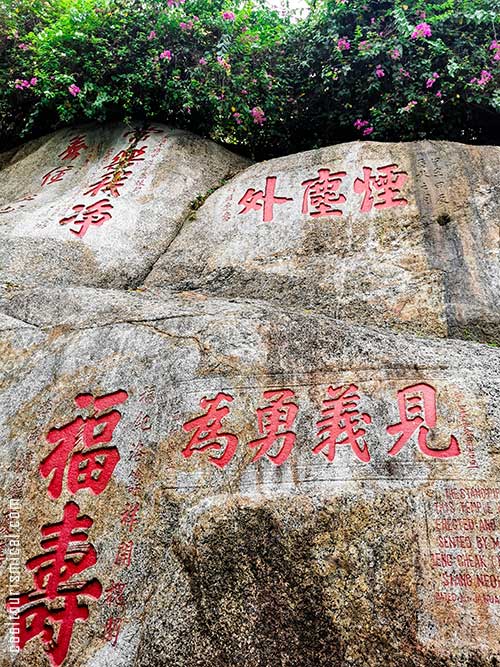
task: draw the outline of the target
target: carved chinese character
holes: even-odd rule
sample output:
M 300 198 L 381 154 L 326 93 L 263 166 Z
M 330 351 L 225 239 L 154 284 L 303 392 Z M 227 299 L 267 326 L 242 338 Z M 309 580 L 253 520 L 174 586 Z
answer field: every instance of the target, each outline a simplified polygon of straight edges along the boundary
M 351 384 L 346 388 L 341 386 L 336 388 L 330 386 L 327 391 L 330 398 L 323 400 L 322 419 L 317 422 L 318 432 L 321 442 L 313 450 L 314 455 L 323 452 L 329 461 L 333 461 L 336 453 L 336 446 L 341 445 L 349 445 L 358 459 L 364 462 L 369 462 L 371 458 L 365 438 L 366 430 L 362 425 L 371 423 L 371 417 L 366 413 L 361 413 L 359 409 L 360 396 L 356 385 Z
M 72 207 L 76 214 L 60 220 L 59 224 L 63 225 L 71 223 L 77 228 L 70 228 L 70 232 L 81 238 L 85 235 L 90 226 L 100 226 L 112 217 L 110 212 L 113 208 L 112 204 L 106 198 L 85 207 L 83 204 Z M 82 218 L 81 220 L 78 219 L 81 212 Z
M 396 171 L 399 165 L 393 164 L 377 168 L 378 175 L 372 175 L 372 167 L 363 167 L 363 179 L 357 178 L 354 182 L 354 191 L 359 194 L 363 194 L 363 199 L 361 208 L 361 212 L 367 212 L 371 210 L 373 206 L 377 209 L 383 209 L 391 207 L 406 205 L 409 202 L 405 198 L 395 196 L 400 194 L 400 190 L 408 178 L 408 173 L 401 171 Z
M 94 415 L 87 418 L 78 417 L 71 422 L 59 428 L 50 429 L 46 440 L 57 445 L 41 463 L 39 468 L 42 476 L 46 478 L 52 475 L 48 488 L 49 495 L 53 498 L 58 498 L 61 494 L 65 470 L 67 469 L 67 483 L 70 493 L 76 493 L 79 489 L 87 488 L 95 495 L 100 494 L 108 483 L 120 456 L 117 447 L 95 447 L 98 445 L 111 442 L 113 433 L 121 418 L 121 414 L 117 410 L 105 411 L 114 406 L 123 403 L 129 395 L 124 391 L 119 391 L 95 398 L 90 394 L 81 394 L 74 399 L 77 407 L 93 409 Z
M 121 525 L 128 527 L 129 532 L 133 532 L 134 529 L 138 522 L 138 514 L 140 507 L 139 503 L 127 503 L 125 508 L 121 515 Z
M 265 190 L 256 190 L 252 188 L 248 189 L 238 203 L 244 207 L 238 214 L 248 213 L 251 210 L 259 211 L 263 208 L 263 222 L 269 222 L 273 220 L 275 204 L 283 204 L 288 201 L 292 201 L 292 198 L 280 197 L 275 197 L 276 177 L 266 177 L 266 183 Z
M 114 646 L 115 646 L 118 640 L 120 630 L 122 621 L 123 618 L 111 616 L 106 621 L 104 633 L 104 638 Z
M 112 159 L 111 163 L 104 168 L 114 170 L 119 167 L 123 169 L 130 164 L 140 161 L 144 161 L 144 155 L 148 147 L 145 145 L 141 147 L 131 148 L 119 151 Z
M 264 436 L 248 443 L 249 447 L 258 449 L 252 461 L 256 461 L 265 455 L 276 465 L 280 465 L 288 458 L 296 439 L 296 435 L 291 429 L 299 408 L 291 399 L 295 398 L 294 392 L 288 388 L 282 390 L 271 390 L 263 392 L 263 397 L 268 400 L 269 405 L 257 409 L 258 431 Z M 280 443 L 278 449 L 274 455 L 269 452 L 276 443 Z
M 239 439 L 233 434 L 222 432 L 222 420 L 230 411 L 228 406 L 220 406 L 220 402 L 233 402 L 233 397 L 220 391 L 213 399 L 201 398 L 200 406 L 206 413 L 187 422 L 182 426 L 185 433 L 195 430 L 188 444 L 181 453 L 186 459 L 196 453 L 211 449 L 221 453 L 220 457 L 210 456 L 208 460 L 215 465 L 222 468 L 229 463 L 236 451 Z
M 414 434 L 417 433 L 417 443 L 420 450 L 425 455 L 436 458 L 448 458 L 460 455 L 461 451 L 458 442 L 452 434 L 448 447 L 444 449 L 430 449 L 427 444 L 428 432 L 436 426 L 436 391 L 432 386 L 422 383 L 406 387 L 399 391 L 397 395 L 400 422 L 387 427 L 387 433 L 399 436 L 388 453 L 392 456 L 397 455 Z
M 19 625 L 19 648 L 23 649 L 28 641 L 40 636 L 51 663 L 55 667 L 59 667 L 67 656 L 75 622 L 79 620 L 84 621 L 89 617 L 88 604 L 81 601 L 82 596 L 97 600 L 102 595 L 102 586 L 96 578 L 83 583 L 80 579 L 74 582 L 70 581 L 74 575 L 79 574 L 96 563 L 96 553 L 94 547 L 87 542 L 87 532 L 94 522 L 87 516 L 78 517 L 79 507 L 74 501 L 65 504 L 62 522 L 43 526 L 41 543 L 44 553 L 29 560 L 25 566 L 33 571 L 35 590 L 19 595 L 19 603 L 16 598 L 6 600 L 9 611 L 18 611 Z
M 129 567 L 131 563 L 132 555 L 134 544 L 132 540 L 127 541 L 123 541 L 118 545 L 117 552 L 114 562 L 115 564 L 124 566 L 125 567 Z
M 121 171 L 113 172 L 109 172 L 103 175 L 101 179 L 91 185 L 88 190 L 84 192 L 84 196 L 96 196 L 101 191 L 108 191 L 112 197 L 116 197 L 120 196 L 119 188 L 123 187 L 128 177 L 132 174 L 131 170 L 126 171 Z
M 63 167 L 57 167 L 53 169 L 43 176 L 42 181 L 42 186 L 49 185 L 53 183 L 62 181 L 65 173 L 73 168 L 72 165 L 70 165 Z
M 64 160 L 73 160 L 79 156 L 84 149 L 85 151 L 88 147 L 85 143 L 85 135 L 77 135 L 71 139 L 69 144 L 67 147 L 58 157 Z
M 125 602 L 124 591 L 126 587 L 126 583 L 112 580 L 109 585 L 104 591 L 105 595 L 105 604 L 115 604 L 119 606 L 125 606 Z
M 338 192 L 342 183 L 342 178 L 346 176 L 346 172 L 339 172 L 333 173 L 328 169 L 323 168 L 318 170 L 318 177 L 304 181 L 301 185 L 306 187 L 303 198 L 302 213 L 306 214 L 310 212 L 310 209 L 315 209 L 309 214 L 313 217 L 326 216 L 338 216 L 342 215 L 342 210 L 337 207 L 346 201 L 346 197 Z

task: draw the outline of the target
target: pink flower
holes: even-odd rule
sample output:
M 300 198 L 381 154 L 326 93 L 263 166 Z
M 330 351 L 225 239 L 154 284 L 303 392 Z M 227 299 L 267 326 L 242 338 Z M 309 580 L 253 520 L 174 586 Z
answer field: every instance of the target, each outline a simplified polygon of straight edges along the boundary
M 381 78 L 385 76 L 385 73 L 381 65 L 379 63 L 376 67 L 375 73 L 378 78 Z
M 365 128 L 363 131 L 363 136 L 366 136 L 372 133 L 374 129 L 371 125 L 370 127 Z
M 401 109 L 404 111 L 410 111 L 416 104 L 417 106 L 417 101 L 413 100 L 406 105 L 406 106 Z
M 156 37 L 156 33 L 153 29 L 149 34 L 147 38 L 150 42 L 152 40 Z
M 224 13 L 223 11 L 222 17 L 224 20 L 233 21 L 235 20 L 235 14 L 231 11 L 225 11 Z
M 442 96 L 442 92 L 439 90 L 438 90 L 435 95 L 437 96 L 435 97 L 441 98 Z
M 29 83 L 30 83 L 30 86 L 34 86 L 36 85 L 38 80 L 37 81 L 37 77 L 32 77 L 32 78 Z
M 482 70 L 481 73 L 480 78 L 473 77 L 470 81 L 471 84 L 475 83 L 480 86 L 485 86 L 492 78 L 492 76 L 490 72 L 486 70 Z
M 431 37 L 432 33 L 430 25 L 424 22 L 418 24 L 412 32 L 411 39 L 417 39 L 421 37 Z
M 254 107 L 250 112 L 253 118 L 255 124 L 262 125 L 267 120 L 263 111 L 260 107 Z
M 180 22 L 180 24 L 179 25 L 182 30 L 190 30 L 192 29 L 194 25 L 192 20 L 191 20 L 187 22 Z
M 239 92 L 243 95 L 247 95 L 248 93 L 249 92 L 245 89 L 243 89 Z
M 15 88 L 21 90 L 25 88 L 29 88 L 31 83 L 26 80 L 21 80 L 17 79 L 15 82 Z
M 239 126 L 242 122 L 241 117 L 241 114 L 237 112 L 234 112 L 232 115 L 235 120 L 235 121 Z
M 375 17 L 371 17 L 370 19 L 370 23 L 371 25 L 375 24 L 376 20 Z
M 439 77 L 439 74 L 436 72 L 434 72 L 430 78 L 426 80 L 426 88 L 431 88 L 435 82 Z
M 217 62 L 228 72 L 230 72 L 231 67 L 229 63 L 222 57 L 221 56 L 217 56 Z
M 207 64 L 207 60 L 203 57 L 201 57 L 198 62 L 199 62 L 200 65 L 205 65 Z
M 337 43 L 337 47 L 339 51 L 348 50 L 352 47 L 349 41 L 346 37 L 343 37 L 338 39 Z
M 362 40 L 364 41 L 359 42 L 358 48 L 362 51 L 367 51 L 371 48 L 371 44 L 366 40 Z
M 363 120 L 361 119 L 357 119 L 354 123 L 354 127 L 358 130 L 360 130 L 368 125 L 368 121 Z
M 29 47 L 28 45 L 24 43 L 21 43 L 18 45 L 21 50 L 25 50 L 29 49 Z
M 399 70 L 400 74 L 404 77 L 410 78 L 410 73 L 408 71 L 401 67 Z
M 166 59 L 170 61 L 172 57 L 172 52 L 169 50 L 164 50 L 163 52 L 159 54 L 159 58 L 162 59 Z
M 391 58 L 394 60 L 396 60 L 400 58 L 401 56 L 401 54 L 398 48 L 394 48 L 391 53 Z
M 497 40 L 493 40 L 489 48 L 489 50 L 491 50 L 495 51 L 495 52 L 493 56 L 493 60 L 496 61 L 500 60 L 500 44 Z
M 81 90 L 77 85 L 73 84 L 71 84 L 68 88 L 69 91 L 72 96 L 76 97 L 81 91 Z

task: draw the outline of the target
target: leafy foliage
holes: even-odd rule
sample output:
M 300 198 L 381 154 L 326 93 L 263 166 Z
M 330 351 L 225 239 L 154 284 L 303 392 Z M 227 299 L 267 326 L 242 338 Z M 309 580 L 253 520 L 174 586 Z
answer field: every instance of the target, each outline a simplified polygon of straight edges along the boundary
M 500 124 L 500 95 L 499 88 L 500 44 L 495 36 L 500 15 L 489 0 L 369 0 L 315 0 L 308 15 L 298 20 L 286 12 L 276 10 L 256 0 L 0 0 L 0 139 L 4 147 L 64 125 L 90 121 L 124 120 L 130 122 L 158 120 L 197 132 L 260 158 L 360 138 L 380 140 L 450 139 L 468 142 L 497 143 Z

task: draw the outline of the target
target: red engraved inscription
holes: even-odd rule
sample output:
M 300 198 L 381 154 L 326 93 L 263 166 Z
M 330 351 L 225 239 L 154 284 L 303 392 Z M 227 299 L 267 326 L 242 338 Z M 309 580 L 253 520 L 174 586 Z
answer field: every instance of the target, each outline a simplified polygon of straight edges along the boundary
M 106 641 L 110 642 L 112 646 L 115 646 L 118 640 L 120 630 L 122 621 L 122 618 L 112 616 L 106 620 L 105 628 L 104 633 L 104 637 Z
M 35 590 L 19 595 L 19 604 L 16 599 L 7 599 L 7 609 L 19 611 L 19 648 L 22 649 L 28 641 L 40 636 L 50 661 L 54 667 L 59 667 L 67 656 L 75 622 L 79 620 L 84 621 L 89 617 L 88 604 L 80 601 L 81 596 L 97 600 L 102 594 L 102 586 L 96 578 L 84 583 L 80 580 L 73 582 L 69 579 L 96 563 L 96 553 L 94 547 L 87 542 L 88 537 L 87 532 L 94 522 L 87 516 L 78 517 L 79 507 L 74 501 L 65 504 L 62 522 L 43 526 L 41 530 L 42 536 L 41 545 L 45 553 L 28 560 L 26 567 L 33 571 Z
M 196 452 L 200 452 L 210 449 L 221 452 L 221 456 L 210 456 L 208 461 L 221 468 L 228 464 L 236 452 L 239 439 L 233 434 L 222 432 L 222 420 L 230 411 L 229 406 L 219 406 L 223 402 L 233 402 L 233 397 L 220 391 L 213 399 L 201 398 L 200 407 L 207 412 L 187 422 L 183 426 L 184 432 L 194 431 L 188 444 L 182 452 L 184 458 L 189 458 Z
M 397 439 L 388 453 L 393 456 L 397 455 L 413 435 L 417 432 L 417 441 L 420 451 L 428 456 L 436 458 L 450 458 L 461 454 L 458 442 L 452 434 L 447 448 L 438 450 L 429 448 L 427 444 L 427 437 L 430 430 L 436 426 L 436 390 L 431 386 L 423 383 L 406 387 L 397 393 L 400 422 L 387 427 L 387 432 L 391 435 L 398 435 Z
M 84 192 L 84 196 L 90 195 L 91 196 L 96 196 L 101 191 L 109 191 L 110 195 L 114 197 L 120 196 L 119 188 L 123 187 L 128 177 L 133 172 L 130 170 L 128 171 L 120 171 L 115 174 L 114 172 L 109 172 L 103 175 L 100 180 L 91 185 L 88 190 Z
M 321 413 L 324 418 L 317 422 L 318 432 L 321 442 L 313 450 L 314 455 L 323 452 L 330 462 L 334 460 L 337 445 L 349 445 L 358 459 L 364 462 L 369 462 L 371 458 L 365 438 L 366 430 L 361 423 L 370 424 L 372 420 L 368 413 L 361 413 L 358 406 L 360 399 L 357 385 L 351 384 L 346 388 L 341 386 L 336 388 L 328 387 L 328 394 L 330 398 L 324 400 Z
M 112 159 L 111 163 L 105 169 L 115 169 L 118 167 L 128 166 L 130 164 L 140 161 L 144 161 L 144 156 L 148 147 L 149 146 L 145 145 L 140 147 L 125 149 L 118 152 Z
M 73 160 L 79 156 L 84 149 L 85 151 L 88 147 L 85 143 L 85 135 L 77 135 L 71 139 L 69 144 L 67 147 L 58 157 L 64 160 Z
M 95 495 L 100 494 L 108 483 L 120 456 L 117 447 L 95 447 L 99 445 L 111 442 L 114 431 L 121 418 L 121 414 L 117 410 L 105 411 L 114 406 L 123 403 L 128 397 L 128 393 L 122 390 L 95 398 L 90 394 L 81 394 L 74 399 L 78 408 L 88 408 L 94 412 L 93 416 L 85 418 L 78 417 L 71 422 L 59 428 L 50 429 L 46 439 L 57 445 L 41 463 L 39 468 L 42 476 L 46 478 L 53 474 L 47 489 L 51 498 L 58 498 L 61 494 L 65 470 L 68 468 L 67 481 L 69 492 L 74 493 L 81 489 L 87 488 Z
M 252 461 L 256 461 L 265 455 L 276 465 L 281 465 L 289 456 L 296 439 L 296 435 L 291 429 L 299 408 L 291 399 L 295 398 L 294 392 L 288 388 L 282 390 L 271 390 L 263 392 L 263 397 L 268 400 L 268 405 L 257 409 L 258 431 L 264 436 L 248 443 L 249 447 L 258 449 Z M 269 454 L 276 442 L 280 442 L 278 450 L 275 454 Z
M 269 222 L 273 220 L 274 214 L 274 204 L 283 204 L 288 201 L 292 201 L 292 198 L 282 197 L 275 197 L 276 177 L 272 176 L 266 178 L 265 190 L 256 190 L 252 188 L 248 189 L 238 203 L 244 207 L 238 214 L 247 213 L 252 210 L 258 211 L 263 209 L 263 222 Z
M 131 563 L 134 544 L 132 540 L 127 541 L 123 541 L 118 545 L 117 552 L 115 558 L 114 563 L 125 567 L 129 567 Z
M 125 606 L 125 601 L 124 592 L 126 587 L 126 583 L 119 581 L 114 581 L 112 580 L 109 585 L 104 591 L 105 595 L 105 604 L 115 604 L 119 606 Z
M 346 201 L 346 197 L 338 192 L 342 183 L 342 178 L 346 176 L 346 172 L 339 172 L 333 173 L 328 169 L 320 168 L 316 178 L 307 180 L 302 183 L 302 186 L 306 188 L 303 196 L 302 213 L 305 214 L 310 213 L 311 217 L 328 216 L 338 216 L 342 215 L 342 210 L 337 207 Z
M 400 190 L 408 178 L 408 173 L 401 171 L 397 171 L 398 167 L 396 163 L 377 168 L 378 175 L 372 175 L 372 167 L 363 167 L 363 179 L 357 178 L 354 182 L 354 191 L 359 194 L 363 194 L 363 199 L 361 207 L 361 212 L 367 212 L 371 210 L 373 206 L 377 209 L 383 209 L 391 207 L 406 205 L 409 202 L 404 197 L 396 197 L 400 194 Z
M 121 515 L 121 525 L 128 527 L 129 532 L 133 532 L 133 531 L 139 520 L 137 515 L 140 509 L 139 503 L 127 503 L 126 506 Z
M 66 172 L 72 169 L 72 164 L 64 167 L 57 167 L 53 169 L 43 176 L 41 185 L 43 186 L 52 184 L 53 183 L 58 182 L 63 180 L 63 177 Z
M 60 220 L 59 224 L 63 225 L 73 223 L 77 228 L 69 228 L 72 233 L 81 238 L 85 235 L 90 226 L 100 226 L 112 217 L 110 211 L 113 207 L 111 203 L 106 198 L 85 207 L 83 204 L 72 207 L 76 214 Z M 81 219 L 78 219 L 81 214 Z

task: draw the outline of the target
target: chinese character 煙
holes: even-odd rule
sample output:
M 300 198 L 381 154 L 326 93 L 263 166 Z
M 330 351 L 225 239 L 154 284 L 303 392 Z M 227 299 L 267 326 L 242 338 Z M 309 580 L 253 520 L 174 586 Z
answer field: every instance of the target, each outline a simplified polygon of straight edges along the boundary
M 397 206 L 408 205 L 407 199 L 395 196 L 400 194 L 400 190 L 408 178 L 408 173 L 401 171 L 396 171 L 399 165 L 393 164 L 377 168 L 378 175 L 372 175 L 372 167 L 363 167 L 363 179 L 356 178 L 353 185 L 354 191 L 358 194 L 363 194 L 363 199 L 361 207 L 361 212 L 367 212 L 371 210 L 373 206 L 377 209 L 384 209 Z
M 183 430 L 187 433 L 194 430 L 189 442 L 182 452 L 184 458 L 189 458 L 195 453 L 211 449 L 223 453 L 219 456 L 210 456 L 208 461 L 221 468 L 225 467 L 232 458 L 236 451 L 238 443 L 238 437 L 232 434 L 222 432 L 222 420 L 230 411 L 228 406 L 220 406 L 220 402 L 233 402 L 233 397 L 220 391 L 213 399 L 201 398 L 200 407 L 207 412 L 183 424 Z
M 258 449 L 252 461 L 256 461 L 266 454 L 275 465 L 280 465 L 288 458 L 296 439 L 296 434 L 290 430 L 298 412 L 298 406 L 290 400 L 295 398 L 294 391 L 287 389 L 281 390 L 264 391 L 263 397 L 269 401 L 269 405 L 257 409 L 258 429 L 262 437 L 248 443 L 249 447 Z M 279 450 L 273 455 L 269 453 L 275 443 L 280 442 Z
M 42 536 L 41 544 L 44 553 L 29 560 L 26 564 L 26 568 L 33 571 L 35 590 L 7 600 L 7 607 L 11 613 L 15 611 L 19 621 L 18 647 L 22 650 L 28 641 L 40 636 L 53 667 L 59 667 L 66 658 L 71 640 L 74 625 L 76 621 L 84 621 L 89 617 L 88 603 L 82 602 L 81 598 L 99 599 L 102 593 L 102 587 L 97 579 L 70 581 L 74 575 L 80 575 L 83 571 L 96 563 L 96 552 L 93 546 L 87 542 L 88 537 L 87 532 L 94 522 L 87 516 L 78 516 L 79 508 L 75 502 L 68 502 L 64 507 L 63 519 L 59 523 L 44 525 L 41 530 Z
M 444 449 L 430 449 L 427 444 L 427 438 L 429 431 L 435 427 L 437 422 L 436 413 L 436 391 L 432 386 L 422 383 L 406 387 L 399 391 L 397 396 L 400 421 L 385 428 L 390 435 L 398 435 L 397 439 L 388 453 L 392 456 L 397 455 L 414 434 L 418 431 L 417 438 L 418 446 L 421 452 L 428 456 L 436 458 L 448 458 L 460 455 L 461 451 L 458 442 L 452 434 L 448 447 Z
M 369 462 L 371 457 L 365 439 L 366 431 L 361 424 L 371 424 L 371 417 L 366 413 L 361 413 L 358 406 L 360 399 L 357 386 L 352 384 L 345 388 L 341 386 L 336 388 L 328 387 L 328 394 L 330 398 L 324 400 L 321 413 L 324 418 L 317 422 L 318 432 L 321 442 L 313 448 L 313 454 L 323 452 L 329 461 L 333 461 L 336 453 L 336 446 L 341 445 L 349 445 L 358 459 L 364 462 Z
M 244 206 L 238 214 L 245 214 L 252 210 L 258 211 L 263 209 L 263 222 L 269 222 L 273 220 L 274 214 L 274 204 L 283 204 L 288 201 L 292 201 L 292 198 L 282 197 L 275 197 L 276 177 L 267 177 L 266 180 L 265 190 L 256 190 L 253 188 L 249 188 L 237 204 Z
M 114 406 L 122 403 L 129 397 L 126 391 L 119 391 L 95 398 L 90 394 L 81 394 L 74 399 L 77 406 L 81 408 L 92 408 L 95 416 L 86 418 L 78 417 L 71 422 L 59 428 L 50 429 L 46 440 L 57 445 L 41 463 L 39 469 L 42 476 L 46 478 L 52 474 L 48 487 L 49 496 L 56 499 L 61 495 L 64 476 L 67 467 L 67 481 L 69 492 L 74 493 L 81 489 L 87 488 L 95 495 L 100 494 L 106 486 L 120 457 L 117 447 L 95 447 L 112 441 L 113 433 L 121 418 L 121 414 L 116 410 L 105 411 Z

